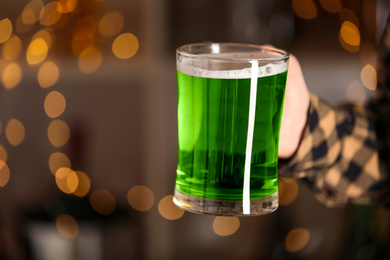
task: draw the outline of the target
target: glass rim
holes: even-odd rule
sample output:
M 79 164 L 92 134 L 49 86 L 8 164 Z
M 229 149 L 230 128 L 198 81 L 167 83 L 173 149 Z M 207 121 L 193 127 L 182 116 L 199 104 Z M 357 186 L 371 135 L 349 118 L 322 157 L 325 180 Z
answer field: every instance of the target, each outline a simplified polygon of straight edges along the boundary
M 269 45 L 261 45 L 242 43 L 220 42 L 203 42 L 201 43 L 194 43 L 186 44 L 181 46 L 176 49 L 176 53 L 187 57 L 202 60 L 228 61 L 233 62 L 243 62 L 256 60 L 269 61 L 282 61 L 288 59 L 291 54 L 285 50 L 280 49 Z M 210 46 L 211 49 L 219 50 L 220 47 L 225 46 L 233 48 L 245 48 L 252 49 L 251 51 L 247 51 L 247 53 L 259 54 L 267 51 L 276 54 L 275 56 L 267 57 L 222 57 L 217 55 L 211 56 L 212 55 L 203 56 L 199 53 L 192 53 L 184 49 L 188 49 L 192 47 L 198 48 Z M 218 54 L 219 52 L 205 53 L 203 54 Z

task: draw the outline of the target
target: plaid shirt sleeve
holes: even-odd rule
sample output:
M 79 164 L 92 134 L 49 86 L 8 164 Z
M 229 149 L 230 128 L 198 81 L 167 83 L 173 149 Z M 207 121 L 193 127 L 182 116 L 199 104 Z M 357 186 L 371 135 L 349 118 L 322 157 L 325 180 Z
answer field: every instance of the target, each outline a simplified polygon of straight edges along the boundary
M 378 69 L 378 87 L 374 97 L 366 107 L 351 106 L 347 107 L 334 107 L 328 104 L 315 95 L 311 94 L 308 121 L 300 146 L 294 156 L 287 162 L 282 161 L 279 175 L 289 177 L 301 177 L 310 184 L 319 200 L 329 206 L 337 206 L 352 202 L 378 202 L 390 208 L 390 188 L 389 184 L 390 158 L 390 19 L 383 39 L 379 54 L 381 58 Z

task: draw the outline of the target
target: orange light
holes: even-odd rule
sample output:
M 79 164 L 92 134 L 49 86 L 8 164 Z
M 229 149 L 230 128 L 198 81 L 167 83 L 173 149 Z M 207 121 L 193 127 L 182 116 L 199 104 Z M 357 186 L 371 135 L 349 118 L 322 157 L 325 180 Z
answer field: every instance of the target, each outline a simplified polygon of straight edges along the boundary
M 130 205 L 131 206 L 135 209 L 139 211 L 146 211 L 152 208 L 152 207 L 154 203 L 154 195 L 151 189 L 147 187 L 142 185 L 138 185 L 130 189 L 127 194 L 127 199 Z
M 238 230 L 240 226 L 240 222 L 239 218 L 235 217 L 234 217 L 217 216 L 214 220 L 213 225 L 213 229 L 216 234 L 220 236 L 228 236 L 232 235 Z
M 93 47 L 89 47 L 82 51 L 79 57 L 78 62 L 78 66 L 79 70 L 83 73 L 88 74 L 92 73 L 98 70 L 102 63 L 103 59 L 101 52 L 97 49 Z
M 304 228 L 296 228 L 291 230 L 288 234 L 286 238 L 285 244 L 287 252 L 296 252 L 301 250 L 306 246 L 309 241 L 310 237 L 310 232 L 308 229 Z
M 56 91 L 51 91 L 46 97 L 44 103 L 44 109 L 46 113 L 49 118 L 54 118 L 58 117 L 65 111 L 66 105 L 66 101 L 64 97 L 60 92 Z
M 49 168 L 52 173 L 53 174 L 55 175 L 57 170 L 60 168 L 64 167 L 67 168 L 71 168 L 71 163 L 68 157 L 64 154 L 59 152 L 56 152 L 52 154 L 51 155 L 49 158 Z
M 139 44 L 138 40 L 136 36 L 130 33 L 124 33 L 120 35 L 114 40 L 112 47 L 112 50 L 115 56 L 121 59 L 126 59 L 130 58 L 136 54 L 139 48 Z
M 55 119 L 49 124 L 48 131 L 48 137 L 51 144 L 56 147 L 61 147 L 65 145 L 68 141 L 70 137 L 70 130 L 68 125 L 63 121 L 59 119 Z
M 30 25 L 34 24 L 35 23 L 39 20 L 39 15 L 44 6 L 42 1 L 40 0 L 32 0 L 24 7 L 21 17 L 23 24 Z
M 90 201 L 91 205 L 95 211 L 102 215 L 108 215 L 112 214 L 115 209 L 116 205 L 116 202 L 114 197 L 109 191 L 102 189 L 101 190 L 97 190 L 93 192 L 90 196 Z
M 318 14 L 317 8 L 315 4 L 312 0 L 292 0 L 292 6 L 294 11 L 297 16 L 303 19 L 312 19 L 316 17 L 317 17 L 317 12 Z
M 76 188 L 73 192 L 73 194 L 79 197 L 83 197 L 87 195 L 90 190 L 91 185 L 89 177 L 84 173 L 80 171 L 75 171 L 76 174 L 78 179 L 78 184 Z
M 2 43 L 8 40 L 12 34 L 13 29 L 11 21 L 7 18 L 0 20 L 0 43 Z
M 0 187 L 5 187 L 9 181 L 10 177 L 10 171 L 8 166 L 5 161 L 1 160 L 0 161 Z
M 46 26 L 54 25 L 56 23 L 60 20 L 62 14 L 58 11 L 58 1 L 52 1 L 48 3 L 47 3 L 41 11 L 39 16 L 40 24 Z
M 331 13 L 337 13 L 341 11 L 342 5 L 340 0 L 320 0 L 320 3 L 324 10 L 325 10 Z
M 8 61 L 12 61 L 17 59 L 20 55 L 22 50 L 22 42 L 18 36 L 14 35 L 12 36 L 11 36 L 7 42 L 5 42 L 2 48 L 2 52 L 4 60 Z
M 43 88 L 47 88 L 52 86 L 58 81 L 60 72 L 57 66 L 54 62 L 48 61 L 43 64 L 40 68 L 38 72 L 38 81 L 39 85 Z
M 41 38 L 37 38 L 32 41 L 28 47 L 26 55 L 27 59 L 27 62 L 32 65 L 37 64 L 41 62 L 47 57 L 48 51 L 48 46 L 45 40 Z
M 161 216 L 169 220 L 176 220 L 182 217 L 184 213 L 184 210 L 181 209 L 176 206 L 173 201 L 173 195 L 168 195 L 161 199 L 158 205 L 158 210 Z
M 78 1 L 76 0 L 59 0 L 58 3 L 57 10 L 61 13 L 66 13 L 73 12 L 75 9 L 77 5 Z
M 345 43 L 352 46 L 359 46 L 360 44 L 360 34 L 359 30 L 356 26 L 356 25 L 349 21 L 345 21 L 342 25 L 340 30 L 340 34 Z
M 115 35 L 119 34 L 122 29 L 124 25 L 124 19 L 122 15 L 120 13 L 116 12 L 112 12 L 103 16 L 99 22 L 98 27 L 99 32 L 104 36 L 109 37 L 115 36 Z
M 25 129 L 23 123 L 18 120 L 14 118 L 13 118 L 9 120 L 6 126 L 6 135 L 7 139 L 12 146 L 16 146 L 20 145 L 23 141 L 25 137 Z
M 70 215 L 66 214 L 61 215 L 57 216 L 56 221 L 56 227 L 59 233 L 65 237 L 69 239 L 76 239 L 79 233 L 79 226 L 75 218 Z
M 14 88 L 21 82 L 22 76 L 22 71 L 20 67 L 17 63 L 13 62 L 11 62 L 5 67 L 2 73 L 1 80 L 3 84 L 6 89 L 10 89 Z

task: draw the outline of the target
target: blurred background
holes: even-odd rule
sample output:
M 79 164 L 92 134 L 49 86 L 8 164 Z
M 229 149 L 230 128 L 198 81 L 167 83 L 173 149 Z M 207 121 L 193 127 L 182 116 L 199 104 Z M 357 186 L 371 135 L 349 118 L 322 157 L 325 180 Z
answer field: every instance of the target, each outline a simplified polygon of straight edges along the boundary
M 280 208 L 270 215 L 248 218 L 225 218 L 184 213 L 172 204 L 177 154 L 175 48 L 182 44 L 205 41 L 241 42 L 259 44 L 271 44 L 294 53 L 300 61 L 310 90 L 333 104 L 348 102 L 363 106 L 376 88 L 377 48 L 389 8 L 388 1 L 365 0 L 134 0 L 1 0 L 0 13 L 0 259 L 67 260 L 180 259 L 389 259 L 389 213 L 378 207 L 351 205 L 345 208 L 328 208 L 319 203 L 303 181 L 280 178 Z

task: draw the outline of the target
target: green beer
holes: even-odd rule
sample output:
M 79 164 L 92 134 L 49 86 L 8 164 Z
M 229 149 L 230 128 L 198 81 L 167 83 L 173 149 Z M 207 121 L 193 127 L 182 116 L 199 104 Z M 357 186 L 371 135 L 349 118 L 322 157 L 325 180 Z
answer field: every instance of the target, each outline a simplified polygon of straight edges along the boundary
M 213 70 L 196 67 L 192 63 L 188 66 L 178 66 L 177 76 L 178 106 L 178 158 L 175 188 L 175 203 L 190 211 L 222 215 L 242 215 L 241 209 L 237 210 L 237 206 L 236 202 L 250 206 L 253 201 L 260 201 L 265 198 L 275 198 L 272 203 L 277 203 L 278 185 L 278 143 L 282 114 L 287 73 L 287 66 L 285 62 L 278 65 L 267 63 L 261 64 L 257 63 L 252 68 L 220 70 Z M 242 214 L 252 214 L 249 209 Z M 272 211 L 276 209 L 277 205 L 272 205 Z M 231 213 L 229 207 L 236 208 Z M 260 205 L 265 208 L 270 205 Z

